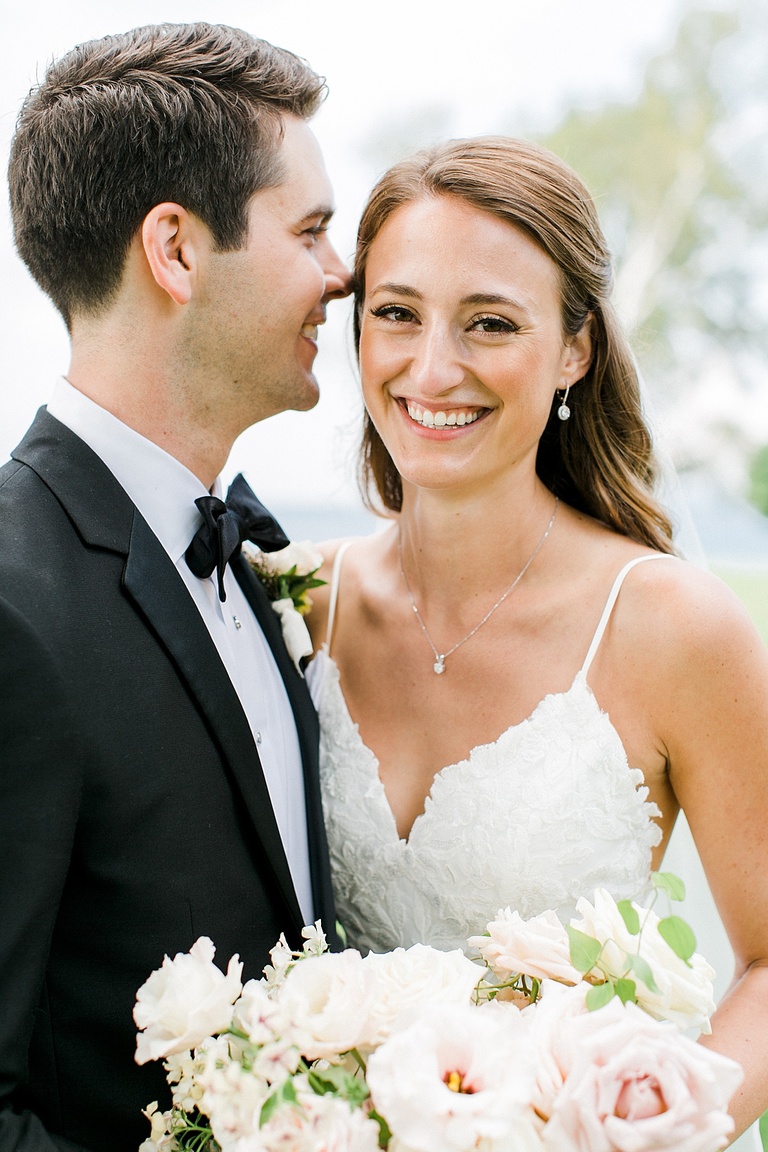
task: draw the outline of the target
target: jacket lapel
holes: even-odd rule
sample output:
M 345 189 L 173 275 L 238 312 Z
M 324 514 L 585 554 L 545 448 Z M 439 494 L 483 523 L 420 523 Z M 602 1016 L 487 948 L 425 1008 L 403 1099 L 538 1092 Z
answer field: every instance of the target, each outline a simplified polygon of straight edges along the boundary
M 171 657 L 208 723 L 212 737 L 229 769 L 262 845 L 264 858 L 298 930 L 303 923 L 287 861 L 252 733 L 239 700 L 208 631 L 183 582 L 164 550 L 139 513 L 135 512 L 128 556 L 123 576 L 123 587 Z
M 318 720 L 305 680 L 299 673 L 290 657 L 283 641 L 281 625 L 263 586 L 242 554 L 230 564 L 268 642 L 283 680 L 293 712 L 299 739 L 303 770 L 310 865 L 315 913 L 321 919 L 330 943 L 335 943 L 335 916 L 328 850 L 322 808 L 318 758 L 319 728 Z
M 253 737 L 236 693 L 206 627 L 171 560 L 108 468 L 80 438 L 41 408 L 25 439 L 11 455 L 33 469 L 65 508 L 85 544 L 108 549 L 126 555 L 122 587 L 175 664 L 207 724 L 208 729 L 258 835 L 263 861 L 285 902 L 297 933 L 303 922 Z

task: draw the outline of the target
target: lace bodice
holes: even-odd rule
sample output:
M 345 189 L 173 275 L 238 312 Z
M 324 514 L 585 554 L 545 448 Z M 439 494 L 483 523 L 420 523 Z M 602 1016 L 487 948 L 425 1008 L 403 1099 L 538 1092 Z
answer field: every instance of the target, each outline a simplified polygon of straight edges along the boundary
M 507 729 L 496 742 L 475 747 L 467 758 L 444 768 L 435 776 L 423 813 L 417 818 L 406 841 L 400 838 L 378 772 L 378 762 L 352 721 L 341 688 L 338 668 L 326 650 L 320 651 L 307 672 L 321 723 L 320 770 L 337 909 L 352 947 L 381 951 L 422 941 L 444 949 L 465 947 L 468 935 L 480 933 L 500 909 L 509 905 L 527 917 L 553 907 L 564 918 L 574 914 L 576 899 L 603 885 L 618 899 L 637 895 L 647 883 L 652 850 L 662 836 L 653 819 L 661 813 L 648 799 L 641 770 L 629 767 L 620 738 L 588 687 L 587 674 L 626 571 L 648 556 L 633 561 L 618 576 L 583 666 L 566 692 L 546 696 L 528 719 Z

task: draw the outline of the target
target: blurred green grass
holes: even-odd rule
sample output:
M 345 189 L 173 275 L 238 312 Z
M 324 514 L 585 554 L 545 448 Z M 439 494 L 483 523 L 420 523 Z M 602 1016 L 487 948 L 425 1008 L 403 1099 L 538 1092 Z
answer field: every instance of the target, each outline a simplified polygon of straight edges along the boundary
M 768 570 L 741 570 L 718 566 L 713 568 L 714 572 L 729 585 L 742 601 L 749 612 L 764 642 L 768 646 Z

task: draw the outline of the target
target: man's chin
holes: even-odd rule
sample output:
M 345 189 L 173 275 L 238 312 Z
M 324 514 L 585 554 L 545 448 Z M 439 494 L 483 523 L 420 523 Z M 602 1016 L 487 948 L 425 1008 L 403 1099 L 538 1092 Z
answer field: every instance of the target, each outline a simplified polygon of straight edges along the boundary
M 313 374 L 309 373 L 306 378 L 301 393 L 297 395 L 296 400 L 290 406 L 290 410 L 301 411 L 308 411 L 314 408 L 318 403 L 320 396 L 320 391 L 318 383 Z

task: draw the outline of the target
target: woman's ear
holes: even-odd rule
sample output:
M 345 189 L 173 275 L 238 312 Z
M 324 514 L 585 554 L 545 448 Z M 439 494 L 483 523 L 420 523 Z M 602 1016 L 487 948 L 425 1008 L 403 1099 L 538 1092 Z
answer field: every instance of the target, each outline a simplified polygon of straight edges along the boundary
M 591 366 L 594 354 L 593 327 L 593 314 L 590 313 L 579 331 L 567 345 L 563 371 L 563 385 L 573 386 L 584 377 Z
M 191 300 L 198 270 L 203 237 L 200 223 L 186 209 L 175 203 L 166 202 L 155 206 L 144 219 L 141 230 L 141 241 L 150 272 L 156 283 L 176 304 L 185 305 Z

